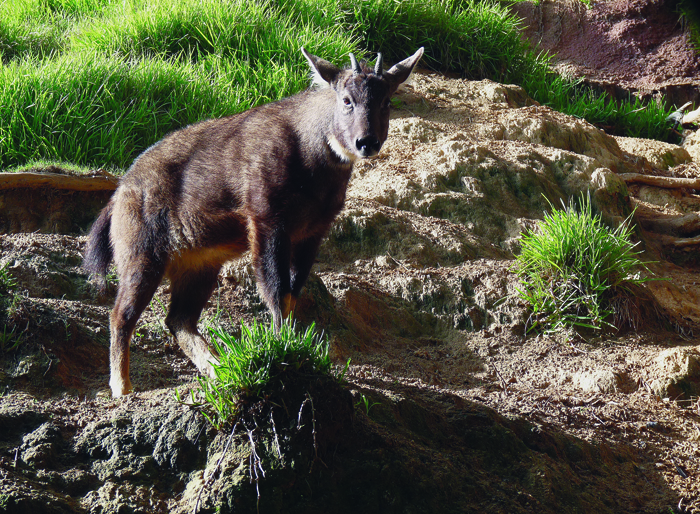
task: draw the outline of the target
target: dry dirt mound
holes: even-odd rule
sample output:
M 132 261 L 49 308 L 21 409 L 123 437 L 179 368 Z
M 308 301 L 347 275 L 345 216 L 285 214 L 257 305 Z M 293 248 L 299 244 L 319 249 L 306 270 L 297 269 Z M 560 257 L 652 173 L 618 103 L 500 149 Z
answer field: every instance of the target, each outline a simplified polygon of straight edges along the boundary
M 676 0 L 609 0 L 593 2 L 589 9 L 583 2 L 563 0 L 551 2 L 520 2 L 513 6 L 514 11 L 525 20 L 524 35 L 533 43 L 555 55 L 555 62 L 559 71 L 587 78 L 590 82 L 627 98 L 627 92 L 637 92 L 642 96 L 653 96 L 679 106 L 687 101 L 700 102 L 700 59 L 690 43 L 688 28 L 679 19 Z

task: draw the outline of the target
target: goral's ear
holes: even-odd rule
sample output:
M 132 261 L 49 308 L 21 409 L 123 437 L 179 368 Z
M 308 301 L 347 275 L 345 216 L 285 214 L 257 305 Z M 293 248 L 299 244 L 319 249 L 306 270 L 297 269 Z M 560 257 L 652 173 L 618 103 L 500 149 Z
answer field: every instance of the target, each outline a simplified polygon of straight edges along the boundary
M 335 66 L 332 63 L 307 52 L 302 46 L 301 51 L 307 60 L 313 74 L 312 84 L 324 87 L 329 87 L 335 82 L 341 70 L 341 69 Z
M 415 66 L 422 56 L 424 52 L 424 48 L 422 47 L 410 57 L 394 65 L 391 69 L 383 74 L 390 85 L 390 89 L 392 93 L 404 82 L 408 79 Z

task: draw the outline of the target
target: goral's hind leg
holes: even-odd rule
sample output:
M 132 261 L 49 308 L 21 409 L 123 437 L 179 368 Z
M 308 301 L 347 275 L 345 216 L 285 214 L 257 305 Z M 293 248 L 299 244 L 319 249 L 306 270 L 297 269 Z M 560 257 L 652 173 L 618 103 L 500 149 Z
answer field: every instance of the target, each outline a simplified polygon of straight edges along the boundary
M 201 373 L 214 378 L 215 376 L 212 364 L 218 362 L 213 350 L 197 330 L 197 324 L 202 311 L 217 284 L 217 277 L 220 267 L 213 266 L 180 271 L 171 278 L 171 303 L 169 312 L 166 320 L 166 324 L 183 350 L 195 365 Z
M 120 278 L 116 300 L 110 319 L 111 342 L 110 347 L 110 386 L 113 397 L 119 397 L 133 391 L 129 375 L 130 342 L 134 329 L 141 314 L 148 305 L 162 278 L 163 272 L 159 265 L 154 265 L 153 261 L 145 258 L 131 260 L 120 274 Z

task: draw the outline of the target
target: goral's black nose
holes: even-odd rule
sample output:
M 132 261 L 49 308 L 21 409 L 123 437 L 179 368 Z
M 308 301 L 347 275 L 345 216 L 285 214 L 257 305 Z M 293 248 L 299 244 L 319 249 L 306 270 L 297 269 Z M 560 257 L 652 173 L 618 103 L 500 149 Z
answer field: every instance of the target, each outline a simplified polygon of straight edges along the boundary
M 366 157 L 370 157 L 376 155 L 381 148 L 382 144 L 377 137 L 373 136 L 367 136 L 356 140 L 356 146 L 362 156 Z

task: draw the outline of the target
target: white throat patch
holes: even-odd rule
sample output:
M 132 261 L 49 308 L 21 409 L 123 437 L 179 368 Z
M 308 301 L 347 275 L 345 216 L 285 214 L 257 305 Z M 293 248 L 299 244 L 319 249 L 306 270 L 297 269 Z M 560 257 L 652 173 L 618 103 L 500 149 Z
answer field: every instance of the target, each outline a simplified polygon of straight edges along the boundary
M 357 156 L 346 149 L 337 139 L 333 134 L 328 137 L 328 144 L 332 151 L 344 162 L 352 162 L 354 163 L 357 158 Z

